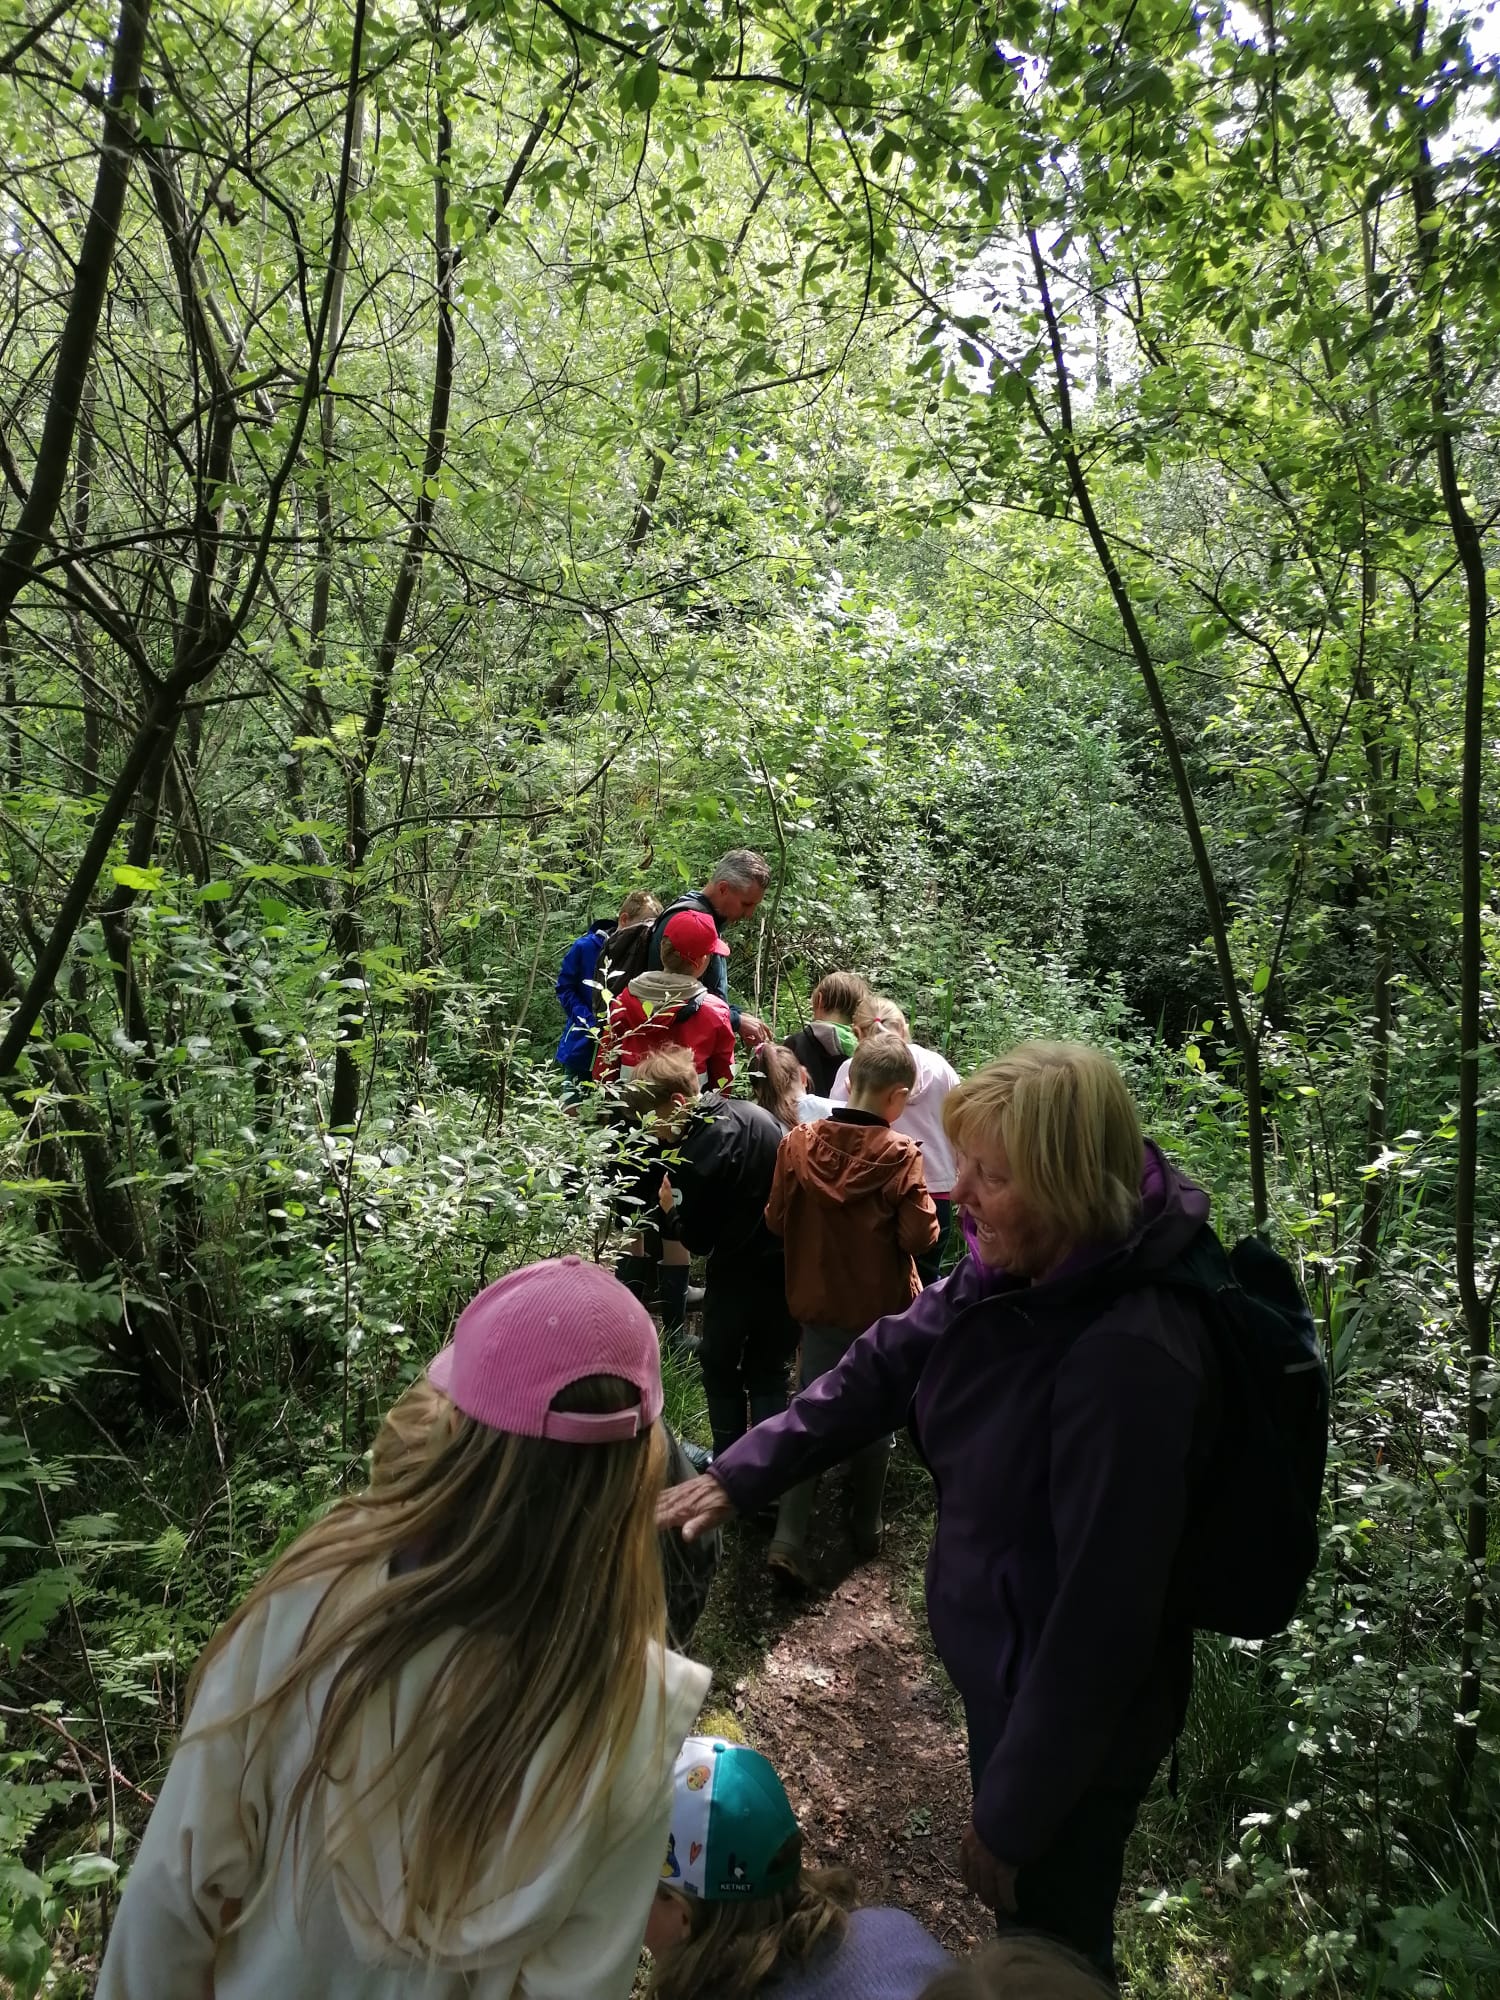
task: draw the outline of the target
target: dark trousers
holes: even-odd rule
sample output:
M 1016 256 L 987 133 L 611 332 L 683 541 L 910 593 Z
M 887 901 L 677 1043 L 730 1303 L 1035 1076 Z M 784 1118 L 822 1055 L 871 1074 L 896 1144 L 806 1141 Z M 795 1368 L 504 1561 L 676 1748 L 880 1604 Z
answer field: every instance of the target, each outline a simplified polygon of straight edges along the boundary
M 953 1203 L 949 1197 L 934 1197 L 940 1233 L 931 1248 L 915 1258 L 916 1267 L 924 1287 L 935 1283 L 941 1274 L 942 1262 L 948 1238 Z
M 783 1270 L 778 1263 L 771 1278 L 764 1280 L 759 1272 L 717 1270 L 711 1257 L 707 1273 L 699 1357 L 715 1454 L 725 1450 L 752 1425 L 781 1412 L 787 1405 L 789 1367 L 798 1344 L 799 1329 L 786 1306 Z
M 882 1503 L 894 1438 L 888 1434 L 854 1453 L 848 1461 L 848 1491 L 855 1544 L 878 1542 L 882 1527 Z M 801 1328 L 800 1387 L 805 1388 L 836 1365 L 863 1328 L 846 1329 L 806 1323 Z M 816 1477 L 791 1488 L 781 1496 L 772 1546 L 802 1554 L 805 1545 L 818 1485 Z
M 999 1931 L 1022 1930 L 1042 1933 L 1068 1946 L 1090 1960 L 1109 1981 L 1114 1982 L 1114 1913 L 1122 1882 L 1125 1849 L 1153 1771 L 1149 1771 L 1129 1785 L 1096 1785 L 1089 1789 L 1066 1816 L 1048 1850 L 1019 1868 L 1016 1880 L 1017 1911 L 996 1911 Z M 976 1792 L 996 1739 L 993 1729 L 967 1708 L 971 1778 Z

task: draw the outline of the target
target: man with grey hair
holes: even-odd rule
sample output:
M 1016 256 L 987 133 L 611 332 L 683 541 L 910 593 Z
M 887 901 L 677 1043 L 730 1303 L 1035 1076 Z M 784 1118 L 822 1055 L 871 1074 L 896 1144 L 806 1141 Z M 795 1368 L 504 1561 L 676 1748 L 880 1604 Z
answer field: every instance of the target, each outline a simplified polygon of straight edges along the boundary
M 771 878 L 771 868 L 763 856 L 749 849 L 738 848 L 727 852 L 717 863 L 705 887 L 669 903 L 653 928 L 648 947 L 647 970 L 661 970 L 661 943 L 667 920 L 680 910 L 698 910 L 712 917 L 721 935 L 727 926 L 749 916 L 759 907 Z M 736 1007 L 729 997 L 726 958 L 715 955 L 701 979 L 706 988 L 729 1004 L 732 1023 L 742 1042 L 750 1048 L 769 1038 L 769 1029 L 759 1018 Z

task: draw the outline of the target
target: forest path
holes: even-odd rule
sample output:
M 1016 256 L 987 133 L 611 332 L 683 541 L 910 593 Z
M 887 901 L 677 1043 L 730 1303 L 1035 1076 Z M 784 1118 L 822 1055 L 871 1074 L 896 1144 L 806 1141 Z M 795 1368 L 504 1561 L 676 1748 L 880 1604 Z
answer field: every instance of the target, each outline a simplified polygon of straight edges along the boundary
M 948 1693 L 936 1680 L 911 1602 L 913 1573 L 926 1537 L 917 1523 L 902 1519 L 876 1562 L 854 1568 L 825 1481 L 810 1548 L 825 1587 L 798 1600 L 779 1593 L 765 1569 L 766 1537 L 749 1523 L 731 1526 L 711 1608 L 690 1651 L 719 1665 L 710 1705 L 769 1757 L 782 1779 L 802 1826 L 807 1859 L 818 1865 L 848 1865 L 857 1877 L 862 1902 L 904 1906 L 952 1951 L 965 1954 L 991 1932 L 988 1914 L 965 1890 L 957 1869 L 959 1840 L 968 1817 L 970 1795 L 964 1732 Z

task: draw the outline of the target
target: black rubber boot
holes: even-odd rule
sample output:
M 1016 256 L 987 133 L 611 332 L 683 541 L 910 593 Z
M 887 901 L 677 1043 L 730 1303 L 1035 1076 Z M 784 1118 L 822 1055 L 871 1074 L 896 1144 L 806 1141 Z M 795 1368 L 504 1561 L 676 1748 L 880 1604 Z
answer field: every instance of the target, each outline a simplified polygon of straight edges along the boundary
M 657 1274 L 661 1307 L 663 1345 L 666 1350 L 678 1358 L 689 1357 L 696 1354 L 700 1343 L 687 1335 L 685 1326 L 689 1270 L 687 1265 L 661 1264 Z
M 705 1384 L 706 1396 L 713 1451 L 716 1458 L 729 1449 L 745 1432 L 745 1414 L 743 1398 L 725 1394 Z

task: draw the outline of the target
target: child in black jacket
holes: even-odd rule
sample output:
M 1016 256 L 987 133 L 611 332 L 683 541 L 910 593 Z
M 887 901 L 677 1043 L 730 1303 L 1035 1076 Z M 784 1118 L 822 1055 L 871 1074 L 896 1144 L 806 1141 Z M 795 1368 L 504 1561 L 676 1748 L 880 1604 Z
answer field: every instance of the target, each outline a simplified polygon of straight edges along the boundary
M 657 1159 L 646 1171 L 642 1198 L 655 1197 L 657 1207 L 642 1218 L 667 1238 L 708 1259 L 700 1359 L 715 1453 L 725 1449 L 753 1425 L 786 1407 L 788 1368 L 798 1342 L 798 1329 L 787 1308 L 782 1247 L 763 1221 L 784 1128 L 760 1106 L 700 1091 L 691 1054 L 669 1049 L 647 1059 L 632 1074 L 626 1097 L 656 1138 Z

